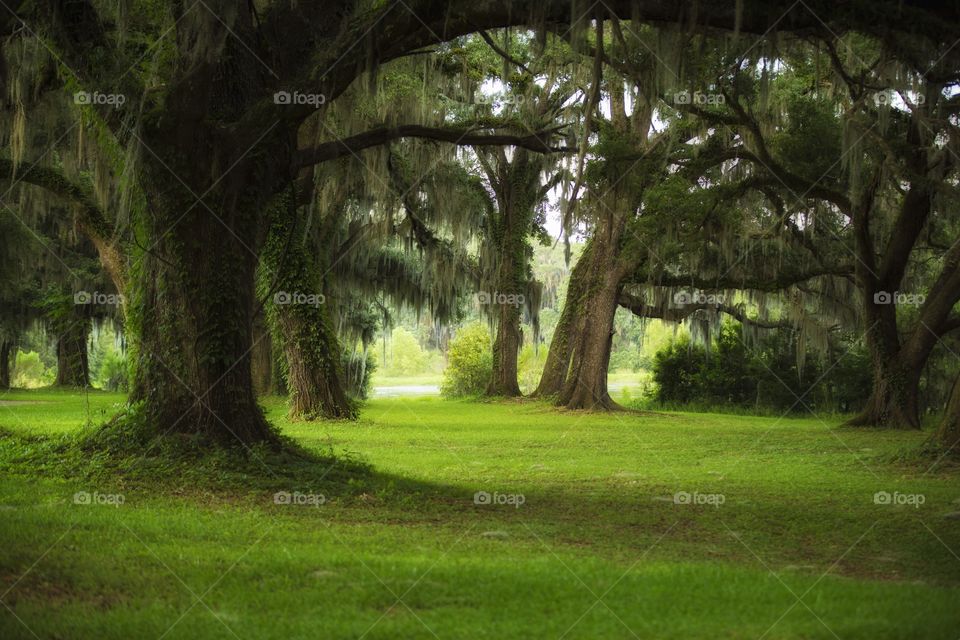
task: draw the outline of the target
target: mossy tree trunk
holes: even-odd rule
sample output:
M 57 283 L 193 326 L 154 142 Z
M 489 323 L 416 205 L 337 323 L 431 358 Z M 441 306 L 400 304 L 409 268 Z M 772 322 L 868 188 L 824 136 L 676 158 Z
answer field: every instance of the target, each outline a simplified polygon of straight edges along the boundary
M 288 212 L 289 203 L 285 197 L 271 211 L 272 224 L 264 250 L 260 276 L 260 291 L 266 298 L 267 316 L 274 342 L 285 354 L 286 383 L 290 392 L 289 416 L 294 419 L 335 418 L 356 418 L 356 406 L 347 393 L 342 366 L 340 343 L 329 319 L 321 284 L 322 262 L 313 258 L 305 243 L 303 229 Z
M 523 239 L 529 225 L 521 225 L 512 211 L 507 208 L 501 229 L 502 238 L 498 252 L 500 257 L 496 280 L 496 291 L 488 292 L 482 300 L 496 307 L 496 335 L 492 346 L 493 356 L 493 368 L 486 390 L 487 396 L 520 397 L 521 393 L 518 381 L 518 357 L 521 344 L 521 335 L 520 331 L 521 315 L 520 301 L 524 291 L 524 271 L 527 248 Z
M 78 321 L 70 324 L 58 337 L 56 345 L 57 357 L 57 371 L 55 381 L 55 386 L 74 387 L 89 387 L 89 368 L 88 363 L 87 340 L 90 326 L 88 321 Z
M 532 395 L 539 397 L 555 396 L 559 394 L 565 383 L 570 367 L 570 357 L 576 326 L 578 325 L 581 308 L 579 302 L 585 291 L 585 285 L 591 264 L 591 253 L 592 241 L 588 240 L 586 245 L 571 273 L 562 310 L 552 337 L 544 367 L 538 387 Z
M 600 228 L 595 234 L 587 271 L 580 296 L 576 301 L 576 317 L 570 342 L 570 367 L 557 398 L 557 404 L 570 409 L 614 409 L 618 406 L 609 396 L 607 384 L 608 368 L 612 343 L 613 327 L 623 275 L 617 257 L 623 226 L 623 221 L 612 221 L 611 228 Z

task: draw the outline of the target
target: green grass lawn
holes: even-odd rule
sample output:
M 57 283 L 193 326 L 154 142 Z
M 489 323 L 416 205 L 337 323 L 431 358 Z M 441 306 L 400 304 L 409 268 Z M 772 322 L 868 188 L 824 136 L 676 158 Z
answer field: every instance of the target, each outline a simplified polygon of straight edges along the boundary
M 960 520 L 944 516 L 960 511 L 960 471 L 912 455 L 927 434 L 849 430 L 817 419 L 783 419 L 685 413 L 605 415 L 558 411 L 537 402 L 469 403 L 427 398 L 368 401 L 358 423 L 288 423 L 282 398 L 264 399 L 268 416 L 307 449 L 368 463 L 373 471 L 351 480 L 336 466 L 310 486 L 280 478 L 272 464 L 238 482 L 172 468 L 152 483 L 133 473 L 79 475 L 37 463 L 47 441 L 95 427 L 123 403 L 121 395 L 37 390 L 0 394 L 0 638 L 752 638 L 958 638 L 960 626 Z M 299 502 L 323 493 L 323 504 L 275 504 L 276 490 L 295 492 Z M 875 492 L 898 493 L 898 499 L 922 504 L 875 504 Z M 75 492 L 86 492 L 104 504 L 74 504 Z M 502 504 L 474 504 L 480 490 Z

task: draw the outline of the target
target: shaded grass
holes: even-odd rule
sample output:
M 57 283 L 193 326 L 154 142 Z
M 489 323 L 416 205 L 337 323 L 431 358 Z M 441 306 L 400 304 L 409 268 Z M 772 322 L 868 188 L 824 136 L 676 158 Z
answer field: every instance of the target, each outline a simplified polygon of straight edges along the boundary
M 534 402 L 474 403 L 424 399 L 370 401 L 358 423 L 288 423 L 282 398 L 263 399 L 268 415 L 296 443 L 318 456 L 357 462 L 338 485 L 313 476 L 270 478 L 271 463 L 250 458 L 244 477 L 221 479 L 202 457 L 175 469 L 73 476 L 56 466 L 39 473 L 34 460 L 17 459 L 43 435 L 77 431 L 85 418 L 77 398 L 17 392 L 10 399 L 47 398 L 58 405 L 19 405 L 14 420 L 0 407 L 2 481 L 0 485 L 2 552 L 0 598 L 40 637 L 158 637 L 174 625 L 165 638 L 232 637 L 228 626 L 241 638 L 333 637 L 338 638 L 451 637 L 684 638 L 812 638 L 956 638 L 960 582 L 960 524 L 943 516 L 960 510 L 960 485 L 953 467 L 929 469 L 929 461 L 901 454 L 915 450 L 927 434 L 843 429 L 816 419 L 781 419 L 685 413 L 646 415 L 561 412 Z M 275 505 L 271 491 L 325 492 L 323 506 Z M 74 505 L 71 498 L 75 491 L 124 492 L 121 506 Z M 874 504 L 877 490 L 925 496 L 920 507 Z M 476 490 L 524 496 L 522 506 L 473 504 Z M 0 637 L 32 637 L 25 626 L 0 607 Z M 672 497 L 678 492 L 723 495 L 723 505 L 674 504 Z

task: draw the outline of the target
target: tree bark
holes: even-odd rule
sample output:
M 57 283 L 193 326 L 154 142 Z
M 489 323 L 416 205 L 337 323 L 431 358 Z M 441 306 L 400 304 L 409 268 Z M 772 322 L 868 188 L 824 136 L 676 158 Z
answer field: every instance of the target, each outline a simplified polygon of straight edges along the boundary
M 537 388 L 532 395 L 536 397 L 546 397 L 558 395 L 563 387 L 570 368 L 570 358 L 572 343 L 574 336 L 574 327 L 578 324 L 580 308 L 579 302 L 585 291 L 585 285 L 591 262 L 591 251 L 592 243 L 589 239 L 582 253 L 571 273 L 562 311 L 553 335 L 540 381 Z
M 273 395 L 277 393 L 274 375 L 274 357 L 271 338 L 263 314 L 257 314 L 253 323 L 253 338 L 254 342 L 251 354 L 251 374 L 254 391 L 258 396 Z
M 609 395 L 607 385 L 608 369 L 614 322 L 624 271 L 618 259 L 621 238 L 625 227 L 625 218 L 615 216 L 604 221 L 595 232 L 587 271 L 581 294 L 576 302 L 577 308 L 577 317 L 570 347 L 570 368 L 557 399 L 557 404 L 570 409 L 615 409 L 619 407 Z
M 525 229 L 517 229 L 513 215 L 509 211 L 505 216 L 502 232 L 504 236 L 498 251 L 499 261 L 497 277 L 495 281 L 496 291 L 486 293 L 486 303 L 496 305 L 497 331 L 492 347 L 493 361 L 491 376 L 485 392 L 487 396 L 518 397 L 522 395 L 518 384 L 518 358 L 521 340 L 520 329 L 521 312 L 519 300 L 523 290 L 522 285 L 523 276 L 522 259 L 526 249 L 523 245 L 523 236 Z
M 57 339 L 57 372 L 55 382 L 56 386 L 85 388 L 89 386 L 89 372 L 87 346 L 87 339 L 89 332 L 89 320 L 79 320 L 67 326 Z
M 271 210 L 271 228 L 263 253 L 263 265 L 261 271 L 261 294 L 267 296 L 266 305 L 275 345 L 282 349 L 286 362 L 286 383 L 290 393 L 289 417 L 310 420 L 318 417 L 354 419 L 357 415 L 355 405 L 346 392 L 339 341 L 328 317 L 318 275 L 323 269 L 303 242 L 303 228 L 290 215 L 290 202 L 282 196 Z
M 935 437 L 936 442 L 945 449 L 955 455 L 960 455 L 960 373 L 955 380 L 954 384 L 944 417 L 938 428 Z
M 13 342 L 6 339 L 0 340 L 0 389 L 10 389 L 10 381 L 11 359 L 13 351 Z

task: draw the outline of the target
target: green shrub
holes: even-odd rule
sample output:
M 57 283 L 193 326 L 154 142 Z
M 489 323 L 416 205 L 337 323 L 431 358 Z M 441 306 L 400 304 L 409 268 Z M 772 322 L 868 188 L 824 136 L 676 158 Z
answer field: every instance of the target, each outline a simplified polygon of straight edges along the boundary
M 107 351 L 97 364 L 97 368 L 93 376 L 95 386 L 108 391 L 117 391 L 126 392 L 129 388 L 129 379 L 127 363 L 123 355 L 116 351 Z
M 18 388 L 36 388 L 52 384 L 55 378 L 55 368 L 47 368 L 41 360 L 40 354 L 35 351 L 25 352 L 18 350 L 11 373 L 11 386 Z
M 392 376 L 409 376 L 423 373 L 427 370 L 428 362 L 428 356 L 420 346 L 415 336 L 403 327 L 397 327 L 392 330 L 391 338 L 390 357 L 388 365 L 384 367 L 386 374 Z
M 492 373 L 492 343 L 489 331 L 486 325 L 480 322 L 475 322 L 461 328 L 449 344 L 448 361 L 441 386 L 441 392 L 444 396 L 453 397 L 477 395 L 483 393 Z

